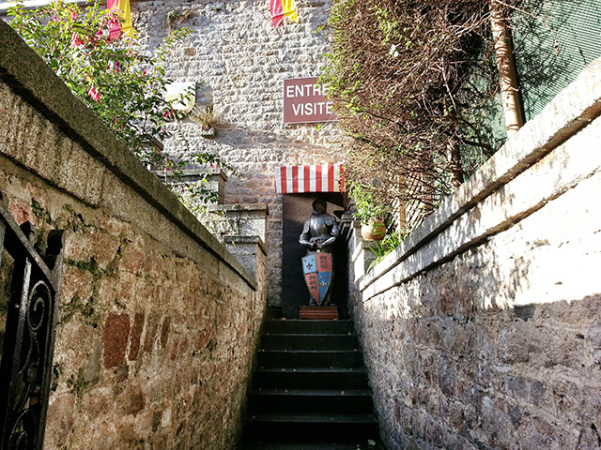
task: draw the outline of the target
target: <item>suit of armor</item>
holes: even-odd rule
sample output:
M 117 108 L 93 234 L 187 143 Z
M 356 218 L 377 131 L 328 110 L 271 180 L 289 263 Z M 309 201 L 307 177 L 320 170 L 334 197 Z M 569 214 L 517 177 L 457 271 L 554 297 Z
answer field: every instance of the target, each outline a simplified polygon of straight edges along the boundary
M 307 254 L 318 253 L 332 253 L 334 244 L 339 234 L 339 230 L 337 222 L 335 218 L 326 212 L 327 208 L 325 201 L 318 199 L 313 202 L 313 213 L 309 219 L 305 222 L 302 233 L 299 238 L 299 243 L 307 247 Z M 321 305 L 327 305 L 331 304 L 331 295 L 332 289 L 330 289 Z M 330 286 L 333 284 L 334 272 L 333 260 L 332 259 Z M 314 305 L 317 304 L 312 297 L 309 304 Z
M 300 237 L 299 241 L 302 245 L 306 245 L 308 249 L 308 253 L 323 252 L 332 253 L 332 248 L 335 241 L 339 234 L 339 230 L 336 220 L 331 216 L 325 213 L 315 213 L 305 222 L 303 232 Z

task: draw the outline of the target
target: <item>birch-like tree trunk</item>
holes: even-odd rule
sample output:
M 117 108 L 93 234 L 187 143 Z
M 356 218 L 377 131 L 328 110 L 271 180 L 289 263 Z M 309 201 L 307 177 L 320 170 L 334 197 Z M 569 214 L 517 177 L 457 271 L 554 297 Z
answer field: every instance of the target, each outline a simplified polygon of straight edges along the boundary
M 508 29 L 508 22 L 507 7 L 505 3 L 499 0 L 490 0 L 490 12 L 491 26 L 494 42 L 494 46 L 496 54 L 496 61 L 498 69 L 507 137 L 509 138 L 517 132 L 524 122 L 522 107 L 514 60 L 513 50 Z

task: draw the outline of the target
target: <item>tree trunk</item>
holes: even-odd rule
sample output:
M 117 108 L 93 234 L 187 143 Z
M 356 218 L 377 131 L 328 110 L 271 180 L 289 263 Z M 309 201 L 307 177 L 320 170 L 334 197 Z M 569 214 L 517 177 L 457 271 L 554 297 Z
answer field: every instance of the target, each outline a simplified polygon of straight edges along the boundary
M 506 8 L 502 2 L 498 0 L 490 0 L 491 24 L 496 55 L 496 60 L 498 69 L 507 136 L 509 138 L 517 132 L 524 122 L 520 96 L 515 67 L 513 51 L 508 30 L 507 15 Z

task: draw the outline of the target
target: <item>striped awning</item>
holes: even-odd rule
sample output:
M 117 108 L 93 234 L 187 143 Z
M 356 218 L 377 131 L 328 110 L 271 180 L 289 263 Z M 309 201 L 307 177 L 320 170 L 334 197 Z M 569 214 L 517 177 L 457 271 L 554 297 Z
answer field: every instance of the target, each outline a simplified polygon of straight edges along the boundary
M 344 192 L 344 168 L 341 162 L 336 164 L 307 165 L 301 166 L 286 166 L 276 167 L 275 172 L 275 184 L 276 194 L 304 193 L 319 192 Z

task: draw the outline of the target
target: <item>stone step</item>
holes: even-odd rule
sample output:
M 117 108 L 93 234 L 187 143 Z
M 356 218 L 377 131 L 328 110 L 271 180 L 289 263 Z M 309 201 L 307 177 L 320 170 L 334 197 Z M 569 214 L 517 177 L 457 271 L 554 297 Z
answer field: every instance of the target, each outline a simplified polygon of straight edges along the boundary
M 260 350 L 258 354 L 258 367 L 263 368 L 356 368 L 363 366 L 363 360 L 362 353 L 358 350 Z
M 294 389 L 337 389 L 341 390 L 350 389 L 368 389 L 367 372 L 363 366 L 358 368 L 289 368 L 285 369 L 281 368 L 277 368 L 259 369 L 254 372 L 252 380 L 253 389 L 267 388 Z
M 265 321 L 257 361 L 257 367 L 253 373 L 252 390 L 249 394 L 248 411 L 249 415 L 245 423 L 243 449 L 337 449 L 379 449 L 378 428 L 373 412 L 373 403 L 359 342 L 350 320 L 294 320 L 273 319 Z
M 291 349 L 304 350 L 352 350 L 358 348 L 358 340 L 356 334 L 324 334 L 320 333 L 306 334 L 291 334 L 269 333 L 263 335 L 261 339 L 261 348 L 265 350 Z
M 293 441 L 297 440 L 310 441 L 328 440 L 339 443 L 353 441 L 359 439 L 366 441 L 370 439 L 377 440 L 378 436 L 377 422 L 373 414 L 325 414 L 321 413 L 301 414 L 292 414 L 275 413 L 271 414 L 258 414 L 249 416 L 245 430 L 245 441 L 250 441 L 261 439 L 266 441 L 275 440 L 284 441 L 288 440 Z
M 261 441 L 243 444 L 240 450 L 385 450 L 385 448 L 380 444 L 372 440 L 357 440 L 351 443 L 312 442 L 276 442 L 267 442 Z
M 298 319 L 305 320 L 337 320 L 340 318 L 339 315 L 338 307 L 334 306 L 300 306 L 298 313 Z
M 372 392 L 366 389 L 361 390 L 353 389 L 344 390 L 336 389 L 258 389 L 252 391 L 249 396 L 249 413 L 253 414 L 274 411 L 285 413 L 299 412 L 329 413 L 343 412 L 350 413 L 370 413 L 373 409 Z
M 353 334 L 353 325 L 351 320 L 317 320 L 277 319 L 271 319 L 264 322 L 262 333 L 267 334 Z

